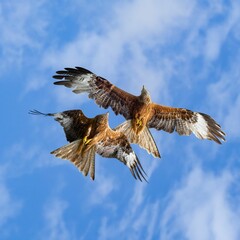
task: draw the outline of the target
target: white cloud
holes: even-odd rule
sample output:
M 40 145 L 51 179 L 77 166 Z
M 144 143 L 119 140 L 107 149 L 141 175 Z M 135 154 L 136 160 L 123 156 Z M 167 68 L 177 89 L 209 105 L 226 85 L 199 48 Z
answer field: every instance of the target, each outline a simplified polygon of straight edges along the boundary
M 7 230 L 11 229 L 11 225 L 10 224 L 6 226 L 5 226 L 8 222 L 10 219 L 15 218 L 21 209 L 22 205 L 21 201 L 14 199 L 13 195 L 12 197 L 11 189 L 9 189 L 5 181 L 6 179 L 6 168 L 5 168 L 2 166 L 0 166 L 0 212 L 1 212 L 0 217 L 0 228 L 3 235 L 6 233 L 7 234 L 8 234 Z
M 155 0 L 151 0 L 147 2 L 145 2 L 138 0 L 136 0 L 131 2 L 127 2 L 121 6 L 117 5 L 116 10 L 116 17 L 113 23 L 114 27 L 118 27 L 116 33 L 122 38 L 124 43 L 135 41 L 142 42 L 140 41 L 155 43 L 161 41 L 166 37 L 166 33 L 170 32 L 177 27 L 182 28 L 186 23 L 186 19 L 191 15 L 194 5 L 195 5 L 193 1 L 185 0 L 180 2 L 175 0 L 170 2 L 166 0 L 159 1 Z M 162 35 L 163 39 L 159 39 Z M 155 36 L 157 38 L 154 40 Z
M 0 209 L 1 213 L 0 218 L 0 228 L 10 219 L 15 217 L 18 213 L 20 209 L 21 205 L 20 202 L 13 200 L 8 188 L 7 189 L 6 185 L 1 182 L 0 185 L 0 196 L 1 194 L 0 203 Z
M 23 63 L 24 58 L 24 54 L 25 48 L 32 49 L 37 49 L 41 44 L 40 38 L 45 35 L 45 30 L 47 22 L 44 16 L 46 16 L 44 5 L 46 1 L 42 0 L 37 2 L 33 2 L 28 0 L 19 1 L 13 0 L 15 1 L 2 1 L 0 4 L 0 22 L 1 40 L 0 38 L 1 58 L 0 65 L 3 70 L 11 65 L 11 64 L 20 65 Z
M 151 240 L 158 222 L 158 214 L 160 206 L 158 201 L 152 203 L 148 201 L 146 195 L 146 191 L 148 187 L 148 183 L 138 181 L 132 186 L 128 186 L 128 191 L 131 191 L 130 199 L 125 202 L 121 211 L 120 218 L 116 219 L 116 221 L 112 221 L 113 216 L 114 214 L 107 217 L 103 217 L 101 223 L 99 230 L 99 239 L 110 239 L 115 238 L 119 236 L 124 239 L 137 239 L 142 238 Z M 150 179 L 152 173 L 158 164 L 158 159 L 154 159 L 157 161 L 150 161 L 145 169 L 148 174 L 148 179 Z
M 214 239 L 218 240 L 239 239 L 240 235 L 240 230 L 238 222 L 240 221 L 239 209 L 234 206 L 229 192 L 234 180 L 237 180 L 227 171 L 223 172 L 221 175 L 217 176 L 213 174 L 203 172 L 200 168 L 196 167 L 186 178 L 178 189 L 172 190 L 171 196 L 167 201 L 168 203 L 161 222 L 160 234 L 161 232 L 161 239 L 185 239 L 206 240 Z
M 229 106 L 229 111 L 226 117 L 225 116 L 225 120 L 224 124 L 228 132 L 229 136 L 230 136 L 236 139 L 239 139 L 240 133 L 239 123 L 240 107 L 240 95 L 238 95 L 236 99 L 230 107 Z
M 119 86 L 138 95 L 143 84 L 147 87 L 155 101 L 162 100 L 171 102 L 171 98 L 176 97 L 176 102 L 181 100 L 174 93 L 170 91 L 169 85 L 180 86 L 173 76 L 182 75 L 184 70 L 186 75 L 193 83 L 197 77 L 191 67 L 192 62 L 198 54 L 211 61 L 216 60 L 228 35 L 240 19 L 237 15 L 239 8 L 233 6 L 223 24 L 209 27 L 209 22 L 214 13 L 224 11 L 222 2 L 217 0 L 217 10 L 212 9 L 208 10 L 195 5 L 197 1 L 183 0 L 163 1 L 151 0 L 147 2 L 137 0 L 120 2 L 113 9 L 109 9 L 104 25 L 98 25 L 98 32 L 93 29 L 84 32 L 81 25 L 69 42 L 56 48 L 52 46 L 42 50 L 44 57 L 40 62 L 40 68 L 57 70 L 62 67 L 82 65 L 111 80 Z M 194 170 L 177 190 L 173 192 L 168 200 L 166 212 L 163 208 L 161 194 L 163 190 L 156 187 L 150 191 L 150 184 L 137 182 L 134 186 L 128 184 L 129 179 L 121 182 L 107 172 L 107 165 L 105 170 L 97 166 L 95 183 L 85 178 L 84 187 L 88 186 L 90 190 L 83 198 L 85 205 L 93 205 L 87 220 L 93 215 L 100 224 L 99 239 L 110 239 L 117 237 L 136 239 L 151 239 L 160 235 L 169 239 L 177 233 L 189 239 L 237 239 L 239 235 L 238 222 L 239 224 L 239 210 L 232 208 L 228 191 L 233 181 L 227 172 L 218 176 L 211 173 L 207 174 L 198 169 Z M 2 69 L 9 63 L 21 63 L 25 57 L 29 59 L 29 55 L 24 55 L 24 49 L 38 49 L 41 45 L 41 40 L 46 28 L 46 14 L 41 11 L 47 7 L 47 2 L 42 0 L 38 3 L 24 0 L 20 2 L 11 0 L 14 4 L 12 8 L 9 3 L 0 3 L 0 27 L 1 33 L 0 48 L 4 46 L 0 63 Z M 222 118 L 228 134 L 238 139 L 239 135 L 238 119 L 240 106 L 239 88 L 239 70 L 222 77 L 219 82 L 212 85 L 207 98 L 211 106 L 219 113 L 218 122 Z M 18 177 L 28 171 L 32 171 L 39 167 L 63 164 L 62 160 L 51 157 L 45 145 L 21 142 L 8 149 L 7 167 L 9 167 L 9 176 Z M 58 198 L 50 200 L 44 207 L 45 227 L 43 231 L 44 239 L 73 239 L 68 220 L 68 203 Z M 15 199 L 8 185 L 0 179 L 0 228 L 5 227 L 16 215 L 20 211 L 21 203 Z M 88 100 L 86 94 L 81 96 L 72 94 L 71 90 L 53 86 L 52 94 L 56 97 L 56 101 L 63 110 L 67 106 L 79 105 Z M 151 176 L 159 165 L 159 160 L 148 157 L 140 157 L 151 182 Z M 25 90 L 27 93 L 43 87 L 45 83 L 40 70 L 33 75 L 40 76 L 30 80 Z M 165 157 L 167 152 L 180 147 L 174 143 L 157 142 L 163 157 L 162 161 L 169 161 Z M 193 146 L 191 156 L 183 149 L 178 150 L 189 159 L 194 159 L 198 155 L 198 162 L 202 162 L 198 149 Z M 173 43 L 177 44 L 177 50 L 170 54 L 165 52 L 166 45 Z M 42 129 L 38 134 L 48 131 L 49 139 L 55 141 L 56 137 L 47 126 L 46 130 Z M 233 68 L 238 68 L 236 59 L 233 58 Z M 168 181 L 159 174 L 158 181 Z M 105 218 L 99 212 L 95 215 L 95 210 L 104 211 Z M 164 218 L 161 227 L 159 223 L 162 215 L 164 211 Z M 6 7 L 10 9 L 10 15 L 5 15 Z M 49 107 L 56 107 L 49 100 Z M 96 228 L 96 226 L 91 226 L 89 232 Z M 161 138 L 161 132 L 154 131 Z M 183 77 L 184 86 L 188 85 Z M 57 126 L 57 133 L 62 130 Z M 181 66 L 177 70 L 174 66 Z M 190 161 L 186 159 L 184 165 Z M 175 167 L 169 164 L 168 168 Z M 175 175 L 171 181 L 175 181 Z M 131 178 L 130 174 L 126 177 Z
M 73 239 L 72 233 L 71 232 L 68 228 L 64 219 L 64 213 L 66 210 L 68 206 L 68 204 L 64 201 L 60 199 L 56 198 L 57 199 L 52 199 L 45 207 L 44 213 L 45 219 L 45 227 L 42 233 L 41 239 L 58 240 L 68 240 Z
M 238 90 L 240 87 L 240 70 L 239 65 L 240 67 L 239 61 L 240 59 L 238 55 L 233 63 L 228 70 L 226 70 L 221 74 L 221 78 L 215 83 L 209 84 L 208 88 L 208 92 L 209 106 L 213 109 L 218 118 L 222 118 L 223 128 L 227 135 L 227 139 L 238 139 L 239 136 L 238 117 L 240 113 L 240 95 Z M 236 51 L 236 54 L 240 53 L 240 51 Z
M 38 15 L 40 9 L 45 2 L 46 1 L 40 1 L 36 3 L 32 4 L 30 0 L 25 0 L 21 3 L 17 1 L 6 2 L 2 2 L 0 6 L 1 12 L 1 30 L 3 30 L 3 34 L 1 40 L 1 44 L 6 43 L 12 46 L 16 46 L 17 47 L 26 45 L 31 46 L 38 44 L 36 40 L 32 41 L 31 31 L 35 31 L 38 33 L 44 32 L 45 22 L 41 17 L 37 21 L 37 16 L 34 16 L 35 14 Z M 29 21 L 34 19 L 34 25 Z
M 59 106 L 61 106 L 61 109 L 67 110 L 65 109 L 71 108 L 71 109 L 76 105 L 78 109 L 80 104 L 82 104 L 81 105 L 91 100 L 88 99 L 88 95 L 85 93 L 79 95 L 72 93 L 70 89 L 62 88 L 64 87 L 53 86 L 53 90 L 52 93 L 54 94 L 55 98 L 56 101 Z
M 106 21 L 101 21 L 98 27 L 102 31 L 93 29 L 85 31 L 82 30 L 83 24 L 76 31 L 76 38 L 61 47 L 51 47 L 45 51 L 42 62 L 42 67 L 58 70 L 58 68 L 69 67 L 79 65 L 84 66 L 98 74 L 109 79 L 113 84 L 117 82 L 119 87 L 126 88 L 126 83 L 130 92 L 134 94 L 139 94 L 142 85 L 145 84 L 152 94 L 153 100 L 158 101 L 158 100 L 171 102 L 171 94 L 169 94 L 169 86 L 175 86 L 181 89 L 194 83 L 200 76 L 196 76 L 192 69 L 193 60 L 197 55 L 211 61 L 217 58 L 228 34 L 235 26 L 239 18 L 238 14 L 239 4 L 233 3 L 229 7 L 225 7 L 221 1 L 213 1 L 207 8 L 196 1 L 185 0 L 180 2 L 175 0 L 170 2 L 165 0 L 159 1 L 153 0 L 146 2 L 135 0 L 135 1 L 119 3 L 113 6 L 113 10 L 103 15 Z M 172 43 L 177 45 L 182 50 L 175 53 L 166 54 L 161 46 L 167 46 Z M 211 20 L 219 14 L 223 14 L 227 11 L 228 15 L 219 25 L 211 25 Z M 58 94 L 58 102 L 63 103 L 66 99 L 65 94 Z M 178 77 L 182 75 L 182 79 L 180 83 L 176 82 L 174 76 Z M 209 69 L 205 67 L 200 74 L 207 74 Z M 153 53 L 149 55 L 149 51 Z
M 93 183 L 92 180 L 89 184 L 88 182 L 88 187 L 90 190 L 89 199 L 88 204 L 93 205 L 101 205 L 104 201 L 105 203 L 104 207 L 110 207 L 110 208 L 114 207 L 109 199 L 108 199 L 111 194 L 118 189 L 119 185 L 115 178 L 113 177 L 111 173 L 107 172 L 107 168 L 108 164 L 104 163 L 100 157 L 96 155 L 96 164 L 95 179 Z M 117 161 L 117 159 L 111 159 L 111 160 Z M 107 160 L 105 161 L 109 161 L 110 159 L 105 159 Z M 90 186 L 93 185 L 94 183 L 94 186 Z
M 18 177 L 26 173 L 30 173 L 37 168 L 43 168 L 41 167 L 60 165 L 64 163 L 65 162 L 61 160 L 56 158 L 51 155 L 50 155 L 48 151 L 43 149 L 40 145 L 35 144 L 37 145 L 32 144 L 32 145 L 27 144 L 23 141 L 14 144 L 5 151 L 3 155 L 6 161 L 4 165 L 5 168 L 7 169 L 8 173 L 7 177 Z M 21 161 L 18 160 L 21 159 Z
M 130 90 L 135 90 L 134 94 L 139 94 L 141 88 L 144 83 L 154 86 L 149 90 L 153 91 L 153 95 L 158 96 L 156 89 L 161 88 L 162 96 L 166 96 L 166 84 L 164 83 L 169 74 L 158 64 L 151 68 L 152 63 L 144 51 L 149 48 L 152 49 L 162 43 L 174 38 L 175 33 L 189 25 L 188 20 L 192 13 L 194 7 L 194 3 L 188 0 L 180 1 L 157 1 L 153 0 L 146 3 L 138 0 L 132 2 L 118 3 L 114 8 L 110 17 L 108 12 L 107 17 L 112 19 L 107 26 L 102 26 L 102 30 L 99 34 L 93 31 L 85 32 L 81 32 L 81 25 L 76 35 L 77 37 L 71 42 L 56 49 L 48 50 L 45 55 L 42 62 L 43 66 L 54 68 L 66 66 L 74 66 L 79 65 L 86 66 L 98 74 L 108 78 L 114 83 L 117 76 L 121 76 L 118 80 L 125 78 L 125 81 L 119 81 L 122 88 L 127 82 Z
M 206 39 L 206 47 L 204 55 L 208 60 L 215 60 L 218 56 L 222 46 L 224 42 L 228 36 L 229 32 L 232 30 L 235 25 L 239 23 L 240 19 L 240 15 L 239 13 L 240 9 L 240 5 L 236 1 L 232 1 L 230 5 L 232 7 L 228 8 L 223 9 L 225 10 L 220 11 L 224 16 L 228 15 L 226 20 L 222 23 L 219 23 L 218 25 L 208 28 Z M 229 13 L 225 14 L 222 12 L 225 11 Z M 213 14 L 212 14 L 208 16 L 213 16 Z M 219 5 L 219 8 L 221 9 Z
M 143 229 L 145 228 L 146 230 L 144 238 L 144 239 L 148 240 L 147 239 L 151 240 L 155 234 L 156 230 L 156 228 L 158 225 L 159 220 L 160 204 L 158 200 L 157 202 L 146 205 L 142 210 L 138 217 L 133 224 L 133 228 L 135 231 L 134 235 L 133 233 L 131 239 L 140 239 L 143 234 L 144 233 L 138 230 Z
M 27 83 L 24 90 L 23 90 L 21 94 L 21 98 L 23 97 L 30 92 L 34 91 L 38 91 L 45 86 L 47 81 L 46 80 L 46 79 L 38 77 L 34 77 L 30 79 Z M 37 75 L 36 71 L 35 74 Z
M 121 239 L 130 239 L 134 240 L 141 239 L 152 239 L 155 234 L 156 229 L 154 229 L 158 226 L 159 216 L 158 217 L 159 209 L 159 202 L 151 203 L 142 206 L 142 207 L 134 218 L 129 217 L 128 215 L 124 215 L 123 220 L 127 221 L 126 222 L 124 229 L 121 223 L 111 221 L 106 217 L 103 218 L 101 224 L 99 231 L 99 239 L 110 239 L 117 238 L 121 235 Z

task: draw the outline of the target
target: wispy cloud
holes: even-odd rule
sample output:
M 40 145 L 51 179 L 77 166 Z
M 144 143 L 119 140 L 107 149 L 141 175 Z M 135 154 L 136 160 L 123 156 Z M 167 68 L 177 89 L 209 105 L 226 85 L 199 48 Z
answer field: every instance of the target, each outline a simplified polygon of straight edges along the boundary
M 47 2 L 44 0 L 42 0 L 36 3 L 26 0 L 20 2 L 15 0 L 10 2 L 4 2 L 6 1 L 0 3 L 0 28 L 1 32 L 0 47 L 2 49 L 1 54 L 1 69 L 7 69 L 12 63 L 16 66 L 21 65 L 25 59 L 25 50 L 38 49 L 40 45 L 39 37 L 40 39 L 45 33 L 47 22 L 44 18 L 46 12 L 43 5 Z
M 99 229 L 99 239 L 111 239 L 120 236 L 127 239 L 138 239 L 143 237 L 146 239 L 151 239 L 151 237 L 154 233 L 158 218 L 157 214 L 159 209 L 159 202 L 148 202 L 146 196 L 146 189 L 149 185 L 146 183 L 135 182 L 137 183 L 128 187 L 132 189 L 128 189 L 131 193 L 129 199 L 125 202 L 121 211 L 121 217 L 113 221 L 114 214 L 107 217 L 103 217 L 101 221 L 101 225 Z M 153 170 L 154 170 L 157 164 L 155 162 L 151 162 L 147 168 L 148 176 L 150 178 Z M 139 230 L 144 228 L 144 231 Z M 148 173 L 148 169 L 151 170 Z
M 238 140 L 240 135 L 240 131 L 238 121 L 239 116 L 240 112 L 240 95 L 238 95 L 236 99 L 232 105 L 230 107 L 228 111 L 228 115 L 225 117 L 225 121 L 224 124 L 226 129 L 227 129 L 229 136 Z
M 45 227 L 42 232 L 41 235 L 40 239 L 59 240 L 67 240 L 74 239 L 72 235 L 71 230 L 69 230 L 66 223 L 64 219 L 64 214 L 67 208 L 68 208 L 68 204 L 64 201 L 58 198 L 54 198 L 49 201 L 46 205 L 44 211 L 45 223 Z
M 78 29 L 76 29 L 75 38 L 59 47 L 52 46 L 43 53 L 42 67 L 58 70 L 60 67 L 81 65 L 86 67 L 98 74 L 109 79 L 114 83 L 118 82 L 118 85 L 123 88 L 128 87 L 129 91 L 135 94 L 139 94 L 141 87 L 145 84 L 152 94 L 153 100 L 172 101 L 170 91 L 175 88 L 182 90 L 203 78 L 206 79 L 210 69 L 206 67 L 198 71 L 198 76 L 193 70 L 196 58 L 200 57 L 203 61 L 212 62 L 218 57 L 226 38 L 236 25 L 239 18 L 238 14 L 239 4 L 232 2 L 228 8 L 223 6 L 223 4 L 217 1 L 212 2 L 209 6 L 202 5 L 196 1 L 171 1 L 173 2 L 151 0 L 147 3 L 136 0 L 131 2 L 118 3 L 114 6 L 112 11 L 108 11 L 103 17 L 112 18 L 112 21 L 102 21 L 98 27 L 102 31 L 96 31 L 94 29 L 83 31 L 83 25 L 80 24 Z M 58 99 L 59 102 L 64 102 L 66 97 L 63 91 L 57 94 L 62 101 Z M 215 18 L 228 15 L 217 24 L 213 24 Z M 174 51 L 169 49 L 169 45 L 175 46 Z M 168 51 L 164 51 L 161 47 L 163 44 Z
M 8 221 L 15 218 L 21 209 L 22 208 L 22 204 L 20 200 L 19 199 L 15 199 L 12 195 L 11 190 L 6 183 L 6 174 L 7 176 L 6 168 L 1 165 L 0 168 L 0 213 L 1 211 L 0 218 L 0 228 L 2 233 L 2 237 L 4 237 L 5 233 L 7 236 L 9 233 L 9 229 L 11 232 L 11 224 L 7 227 L 5 226 Z
M 86 95 L 73 95 L 69 89 L 55 87 L 46 98 L 41 96 L 45 93 L 46 74 L 50 78 L 54 71 L 64 67 L 83 66 L 108 79 L 122 88 L 138 95 L 143 84 L 151 93 L 152 99 L 157 102 L 167 102 L 170 106 L 173 100 L 178 107 L 185 99 L 186 105 L 201 104 L 201 108 L 211 108 L 220 123 L 224 122 L 224 129 L 236 139 L 239 135 L 238 118 L 240 106 L 239 93 L 239 73 L 237 48 L 226 68 L 225 63 L 218 63 L 217 67 L 213 65 L 224 52 L 227 39 L 234 32 L 233 40 L 240 36 L 236 31 L 239 20 L 239 4 L 232 0 L 226 5 L 224 1 L 214 0 L 210 3 L 187 0 L 180 1 L 152 0 L 145 2 L 138 0 L 118 2 L 113 0 L 110 7 L 95 10 L 99 17 L 99 21 L 92 15 L 92 19 L 79 17 L 85 15 L 82 3 L 78 1 L 78 12 L 71 7 L 75 26 L 68 24 L 50 8 L 45 0 L 35 3 L 25 0 L 20 4 L 14 0 L 12 6 L 8 3 L 0 3 L 0 29 L 4 36 L 0 40 L 0 48 L 4 48 L 1 52 L 0 68 L 4 69 L 8 63 L 21 65 L 26 58 L 29 62 L 24 67 L 28 75 L 23 77 L 27 84 L 22 95 L 40 92 L 40 103 L 49 106 L 52 110 L 79 107 L 88 100 Z M 93 229 L 98 232 L 100 239 L 124 238 L 137 239 L 151 239 L 160 237 L 170 239 L 175 236 L 190 239 L 235 239 L 239 237 L 238 222 L 239 209 L 233 207 L 230 203 L 236 201 L 228 194 L 235 178 L 230 171 L 223 171 L 218 175 L 212 173 L 214 169 L 204 170 L 196 166 L 193 171 L 189 171 L 196 163 L 200 164 L 204 161 L 214 160 L 216 156 L 215 149 L 211 144 L 204 148 L 197 148 L 195 142 L 191 143 L 191 136 L 187 144 L 176 144 L 174 136 L 168 137 L 163 133 L 152 130 L 165 162 L 169 161 L 166 171 L 178 172 L 178 176 L 172 175 L 165 179 L 161 175 L 165 169 L 159 167 L 159 161 L 148 156 L 139 154 L 149 179 L 154 185 L 143 183 L 129 184 L 130 173 L 127 180 L 115 178 L 100 161 L 96 168 L 96 181 L 91 183 L 88 178 L 83 184 L 84 193 L 81 197 L 82 208 L 86 208 L 86 220 L 91 219 L 85 234 L 90 236 Z M 38 130 L 33 133 L 37 141 L 29 145 L 29 139 L 11 145 L 4 154 L 8 177 L 17 177 L 41 167 L 62 164 L 62 160 L 50 157 L 49 153 L 50 149 L 46 150 L 46 140 L 58 142 L 59 125 L 54 132 L 49 126 L 42 126 L 38 123 L 31 127 Z M 44 239 L 74 239 L 73 232 L 68 223 L 70 203 L 55 197 L 49 199 L 44 208 L 45 225 L 42 233 Z M 5 196 L 0 203 L 0 208 L 9 209 L 3 215 L 2 226 L 17 213 L 18 205 L 4 181 L 0 182 L 0 192 Z M 32 49 L 38 49 L 37 67 L 28 70 L 29 63 L 33 59 Z M 47 27 L 51 22 L 49 15 L 54 16 L 51 37 L 45 35 Z M 176 161 L 187 160 L 175 167 L 173 160 L 163 157 L 171 152 Z M 92 101 L 90 110 L 93 115 L 99 110 Z M 69 9 L 59 7 L 65 16 L 69 14 Z M 203 160 L 198 153 L 204 154 L 207 148 L 208 156 Z M 178 180 L 184 178 L 176 188 L 170 189 Z M 165 191 L 158 188 L 159 181 L 166 187 Z M 93 21 L 91 28 L 86 28 L 85 22 Z M 93 213 L 99 228 L 91 222 Z M 158 173 L 158 181 L 153 181 L 151 177 Z M 164 194 L 169 191 L 170 194 L 166 201 Z M 100 212 L 105 214 L 96 214 L 95 208 Z
M 43 66 L 47 67 L 56 68 L 60 66 L 70 66 L 81 65 L 86 66 L 98 74 L 112 79 L 112 82 L 120 81 L 124 77 L 130 88 L 136 91 L 133 93 L 139 94 L 142 84 L 139 83 L 139 79 L 151 86 L 151 82 L 154 87 L 150 88 L 153 92 L 153 96 L 157 97 L 159 95 L 155 91 L 156 87 L 162 89 L 162 97 L 165 93 L 165 89 L 164 78 L 167 78 L 167 72 L 158 64 L 151 68 L 150 60 L 146 54 L 146 50 L 155 48 L 159 43 L 169 41 L 175 35 L 175 31 L 179 31 L 188 25 L 188 18 L 191 16 L 194 5 L 192 1 L 185 0 L 181 2 L 175 1 L 172 2 L 162 1 L 161 2 L 153 0 L 146 3 L 137 0 L 135 1 L 116 4 L 111 14 L 106 14 L 108 18 L 112 17 L 113 21 L 108 21 L 108 25 L 103 25 L 100 33 L 89 30 L 85 32 L 81 31 L 81 25 L 76 33 L 76 38 L 72 41 L 58 48 L 53 48 L 47 51 L 43 60 Z M 124 83 L 121 81 L 122 88 Z M 117 78 L 118 75 L 122 77 Z
M 224 127 L 227 134 L 228 139 L 235 139 L 239 137 L 240 131 L 238 125 L 237 117 L 240 113 L 240 105 L 239 101 L 240 95 L 238 90 L 240 87 L 240 75 L 239 66 L 240 68 L 239 59 L 239 55 L 240 51 L 239 50 L 235 52 L 238 56 L 234 58 L 235 60 L 233 64 L 229 66 L 230 67 L 223 71 L 219 80 L 213 83 L 208 86 L 208 98 L 210 99 L 209 106 L 214 109 L 219 118 L 223 118 Z
M 4 166 L 7 170 L 8 171 L 8 175 L 6 177 L 10 178 L 14 177 L 18 177 L 27 173 L 31 173 L 33 171 L 37 168 L 38 168 L 63 164 L 63 163 L 64 162 L 59 159 L 52 157 L 47 151 L 42 149 L 40 145 L 32 145 L 26 144 L 23 140 L 22 142 L 16 143 L 14 144 L 5 151 L 3 155 L 5 160 Z M 21 159 L 21 161 L 18 160 Z
M 205 52 L 203 53 L 205 58 L 212 61 L 216 59 L 218 57 L 222 47 L 226 39 L 235 26 L 239 23 L 240 19 L 240 4 L 235 1 L 230 1 L 230 7 L 226 8 L 221 7 L 219 3 L 218 2 L 218 6 L 213 9 L 218 17 L 227 18 L 224 21 L 209 27 L 206 36 L 206 45 Z M 213 17 L 213 14 L 208 15 Z
M 97 154 L 96 157 L 96 177 L 94 181 L 87 184 L 87 186 L 89 193 L 89 199 L 88 203 L 90 207 L 96 205 L 101 205 L 104 201 L 105 203 L 104 207 L 110 207 L 110 208 L 114 207 L 112 203 L 109 199 L 109 195 L 110 196 L 119 188 L 119 184 L 112 174 L 111 174 L 107 168 L 110 163 L 107 162 L 112 161 L 118 161 L 117 159 L 107 159 L 107 161 L 102 161 L 101 156 L 100 158 Z M 94 184 L 94 186 L 90 185 Z
M 161 222 L 160 234 L 161 232 L 161 239 L 173 239 L 177 237 L 179 239 L 215 239 L 224 240 L 230 239 L 237 240 L 240 236 L 240 229 L 238 223 L 240 219 L 239 211 L 240 209 L 236 209 L 232 203 L 232 200 L 230 196 L 230 191 L 235 179 L 231 172 L 226 171 L 219 175 L 215 175 L 211 173 L 204 173 L 200 167 L 195 167 L 178 188 L 172 191 L 170 197 L 167 201 L 168 203 Z

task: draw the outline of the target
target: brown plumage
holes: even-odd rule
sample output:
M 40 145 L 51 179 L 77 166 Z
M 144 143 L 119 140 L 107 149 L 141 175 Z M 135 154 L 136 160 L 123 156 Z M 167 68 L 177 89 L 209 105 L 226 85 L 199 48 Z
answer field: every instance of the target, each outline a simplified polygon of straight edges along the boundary
M 110 83 L 108 80 L 96 75 L 90 71 L 80 67 L 74 68 L 66 68 L 62 71 L 57 71 L 53 78 L 61 80 L 53 83 L 57 85 L 63 85 L 69 88 L 72 88 L 74 93 L 87 92 L 89 97 L 95 100 L 98 105 L 104 108 L 111 107 L 115 114 L 121 114 L 128 120 L 116 128 L 116 129 L 124 132 L 131 143 L 136 143 L 138 144 L 156 157 L 160 157 L 160 155 L 153 138 L 148 128 L 153 128 L 171 133 L 175 131 L 181 135 L 189 135 L 193 133 L 199 138 L 212 140 L 219 144 L 225 140 L 225 134 L 221 129 L 220 125 L 215 122 L 209 115 L 182 108 L 176 108 L 159 105 L 152 102 L 150 95 L 147 90 L 143 87 L 140 95 L 136 96 L 124 91 Z
M 51 113 L 45 114 L 35 110 L 29 112 L 32 114 L 39 115 L 51 116 L 62 125 L 67 139 L 70 143 L 51 152 L 53 154 L 57 157 L 70 160 L 85 176 L 90 172 L 90 176 L 94 181 L 95 175 L 95 152 L 106 158 L 116 158 L 123 163 L 127 165 L 135 179 L 146 180 L 144 175 L 145 173 L 138 158 L 132 149 L 126 136 L 121 132 L 112 130 L 108 124 L 108 113 L 106 114 L 98 115 L 93 118 L 86 117 L 81 110 L 73 110 L 56 113 Z

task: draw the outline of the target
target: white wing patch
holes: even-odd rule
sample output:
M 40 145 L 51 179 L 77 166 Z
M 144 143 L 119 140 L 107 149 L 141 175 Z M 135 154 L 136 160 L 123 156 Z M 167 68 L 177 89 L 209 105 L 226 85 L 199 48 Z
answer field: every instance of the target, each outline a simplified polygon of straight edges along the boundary
M 89 74 L 83 74 L 74 78 L 71 83 L 72 84 L 71 87 L 73 88 L 73 92 L 75 93 L 79 93 L 86 92 L 90 93 L 91 89 L 90 82 L 93 81 L 96 76 L 93 74 L 87 73 Z
M 209 131 L 208 129 L 208 125 L 206 121 L 202 115 L 198 113 L 196 113 L 197 118 L 197 122 L 190 125 L 192 126 L 190 128 L 192 131 L 196 136 L 197 137 L 201 139 L 206 139 L 208 136 Z
M 126 166 L 127 165 L 135 179 L 140 179 L 138 180 L 142 181 L 142 177 L 147 183 L 146 177 L 145 179 L 144 173 L 146 176 L 146 174 L 139 161 L 136 155 L 133 151 L 129 153 L 122 151 L 122 157 L 121 157 L 125 162 Z
M 220 140 L 226 141 L 225 140 L 225 134 L 221 129 L 220 125 L 219 125 L 209 116 L 205 114 L 199 113 L 194 113 L 197 118 L 197 121 L 194 123 L 188 123 L 191 130 L 196 136 L 197 137 L 201 139 L 207 139 L 212 140 L 220 144 L 221 144 Z
M 123 157 L 124 157 L 126 161 L 126 165 L 130 168 L 134 167 L 134 166 L 136 163 L 136 155 L 132 152 L 129 154 L 123 153 Z

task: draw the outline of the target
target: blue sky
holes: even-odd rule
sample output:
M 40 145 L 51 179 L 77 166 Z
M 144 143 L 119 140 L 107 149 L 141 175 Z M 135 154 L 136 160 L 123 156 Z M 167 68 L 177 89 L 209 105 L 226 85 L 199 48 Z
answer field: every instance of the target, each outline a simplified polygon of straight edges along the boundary
M 48 239 L 52 240 L 85 239 L 153 239 L 234 240 L 240 239 L 240 157 L 239 139 L 240 131 L 239 123 L 240 109 L 240 1 L 222 0 L 202 1 L 198 0 L 100 1 L 75 0 L 48 1 L 12 0 L 0 2 L 0 33 L 1 128 L 0 197 L 0 239 Z M 69 162 L 53 157 L 50 152 L 66 143 L 64 134 L 60 126 L 53 119 L 28 115 L 28 110 L 35 109 L 45 112 L 55 112 L 73 109 L 81 109 L 90 117 L 107 111 L 98 107 L 84 95 L 75 95 L 68 89 L 54 86 L 52 77 L 56 70 L 76 66 L 83 66 L 108 79 L 118 86 L 138 96 L 143 84 L 150 91 L 153 101 L 161 104 L 185 108 L 209 114 L 220 124 L 227 135 L 227 140 L 222 146 L 210 141 L 201 141 L 193 136 L 185 137 L 152 130 L 162 157 L 161 159 L 155 159 L 137 146 L 133 147 L 148 175 L 149 183 L 143 183 L 134 180 L 126 166 L 113 159 L 96 158 L 96 178 L 94 182 L 84 176 Z M 122 116 L 115 116 L 110 109 L 110 124 L 113 128 L 124 120 Z

